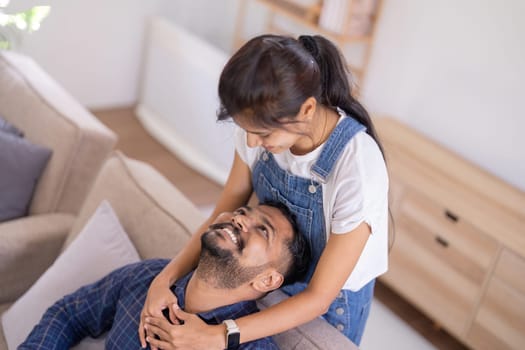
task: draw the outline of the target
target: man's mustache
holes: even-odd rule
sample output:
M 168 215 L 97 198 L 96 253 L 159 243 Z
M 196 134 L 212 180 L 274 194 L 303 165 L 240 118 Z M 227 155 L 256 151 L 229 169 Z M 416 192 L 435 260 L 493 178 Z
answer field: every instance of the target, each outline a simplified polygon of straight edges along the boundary
M 239 230 L 233 224 L 228 222 L 223 222 L 225 223 L 215 223 L 210 225 L 209 228 L 211 230 L 215 230 L 220 229 L 229 228 L 236 234 L 240 234 Z
M 227 228 L 231 229 L 234 234 L 238 237 L 239 241 L 239 247 L 241 251 L 244 247 L 244 243 L 241 238 L 241 233 L 238 227 L 234 226 L 232 223 L 228 222 L 223 222 L 225 223 L 217 223 L 209 225 L 209 229 L 208 231 L 220 230 L 221 229 Z

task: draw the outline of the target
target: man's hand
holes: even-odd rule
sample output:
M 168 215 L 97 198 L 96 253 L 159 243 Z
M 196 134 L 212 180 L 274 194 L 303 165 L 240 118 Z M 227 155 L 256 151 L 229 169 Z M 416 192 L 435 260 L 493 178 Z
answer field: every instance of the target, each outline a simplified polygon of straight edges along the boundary
M 180 321 L 180 325 L 172 325 L 163 317 L 146 317 L 146 329 L 149 335 L 146 339 L 152 347 L 168 350 L 176 349 L 179 350 L 203 350 L 214 349 L 221 350 L 225 348 L 225 330 L 224 325 L 208 325 L 196 315 L 187 313 L 179 309 L 175 304 L 171 310 L 174 311 L 176 318 Z M 151 334 L 157 335 L 160 339 L 156 339 Z
M 153 334 L 149 330 L 145 328 L 146 324 L 145 320 L 148 317 L 164 318 L 162 310 L 168 308 L 170 319 L 175 323 L 177 319 L 175 314 L 173 312 L 173 308 L 169 307 L 171 305 L 177 305 L 178 301 L 176 297 L 171 291 L 167 285 L 155 279 L 151 284 L 149 288 L 144 306 L 140 316 L 140 320 L 138 332 L 140 341 L 142 348 L 146 348 L 146 336 L 153 339 Z M 152 344 L 151 345 L 152 350 L 158 350 L 157 347 Z

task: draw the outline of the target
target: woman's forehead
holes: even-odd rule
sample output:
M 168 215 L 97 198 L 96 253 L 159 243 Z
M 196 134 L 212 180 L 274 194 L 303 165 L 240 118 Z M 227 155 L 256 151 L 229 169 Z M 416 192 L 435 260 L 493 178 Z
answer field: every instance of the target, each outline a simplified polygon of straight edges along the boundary
M 257 118 L 255 114 L 254 114 L 252 110 L 244 110 L 232 116 L 232 118 L 237 125 L 242 126 L 240 127 L 245 126 L 255 128 L 259 127 L 260 129 L 260 123 L 257 122 Z
M 232 117 L 233 121 L 241 128 L 251 133 L 262 133 L 270 131 L 279 130 L 288 130 L 289 126 L 293 126 L 295 123 L 295 116 L 283 117 L 277 121 L 275 120 L 271 122 L 267 121 L 264 117 L 259 117 L 250 112 L 248 113 L 239 113 L 233 116 Z

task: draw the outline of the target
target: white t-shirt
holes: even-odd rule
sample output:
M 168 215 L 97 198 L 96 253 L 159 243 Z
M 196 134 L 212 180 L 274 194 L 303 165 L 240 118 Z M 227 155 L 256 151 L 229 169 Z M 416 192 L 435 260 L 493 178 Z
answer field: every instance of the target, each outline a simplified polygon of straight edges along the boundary
M 323 207 L 327 233 L 342 234 L 350 232 L 364 221 L 370 226 L 372 232 L 358 261 L 353 271 L 342 288 L 357 291 L 371 280 L 385 272 L 388 267 L 388 177 L 386 167 L 381 153 L 375 141 L 365 132 L 361 130 L 348 143 L 327 179 L 326 183 L 321 183 L 323 194 Z M 281 168 L 296 176 L 310 179 L 312 176 L 310 170 L 320 154 L 322 149 L 322 145 L 306 155 L 294 155 L 288 150 L 273 156 Z M 261 147 L 251 148 L 247 146 L 246 133 L 243 129 L 236 127 L 235 134 L 235 147 L 240 157 L 252 170 L 260 154 L 265 150 Z

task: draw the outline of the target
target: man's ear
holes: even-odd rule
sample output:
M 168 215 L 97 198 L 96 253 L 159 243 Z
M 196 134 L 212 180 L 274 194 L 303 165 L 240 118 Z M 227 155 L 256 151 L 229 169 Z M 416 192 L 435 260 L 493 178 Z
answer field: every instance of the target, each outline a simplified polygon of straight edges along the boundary
M 284 278 L 282 274 L 275 270 L 268 270 L 258 275 L 252 284 L 253 288 L 259 292 L 263 293 L 267 293 L 279 288 L 283 284 Z
M 313 97 L 310 97 L 305 100 L 301 106 L 299 113 L 296 118 L 301 121 L 310 121 L 313 117 L 315 113 L 317 104 L 317 100 Z

